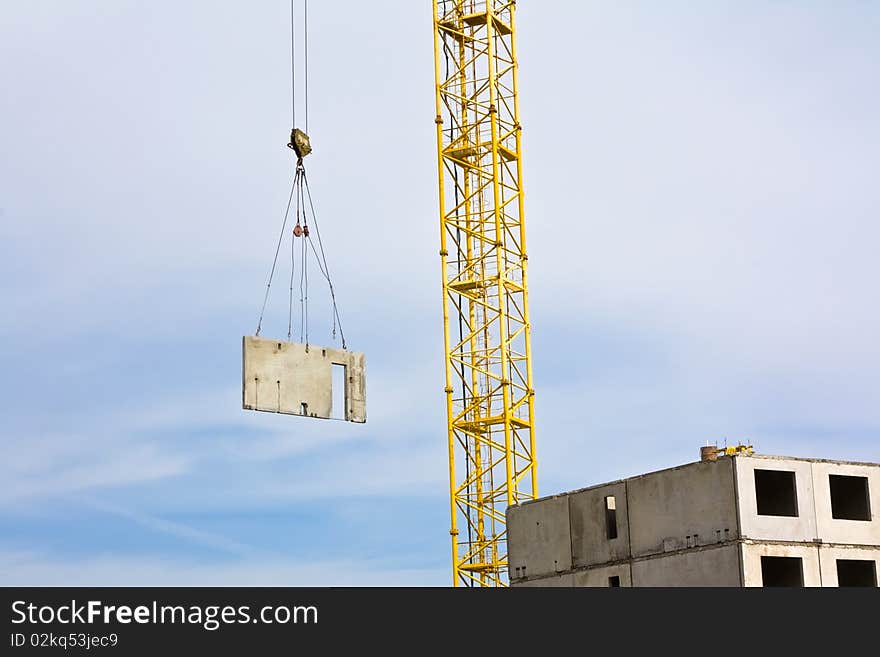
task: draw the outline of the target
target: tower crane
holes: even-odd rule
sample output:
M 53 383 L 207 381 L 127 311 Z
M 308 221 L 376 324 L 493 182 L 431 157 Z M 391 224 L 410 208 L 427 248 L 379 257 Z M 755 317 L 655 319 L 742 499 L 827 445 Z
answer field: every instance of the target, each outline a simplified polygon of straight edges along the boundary
M 516 0 L 432 0 L 436 89 L 436 125 L 445 362 L 445 383 L 450 499 L 453 586 L 506 586 L 508 577 L 506 508 L 537 497 L 537 462 L 535 457 L 534 396 L 530 341 L 522 157 L 522 129 L 519 116 L 515 15 Z M 293 128 L 288 146 L 297 154 L 296 170 L 254 337 L 243 337 L 243 409 L 331 418 L 331 365 L 346 367 L 344 408 L 340 419 L 364 423 L 364 355 L 347 351 L 329 271 L 317 227 L 303 161 L 312 149 L 308 137 L 308 1 L 304 1 L 305 69 L 304 89 L 305 131 L 296 128 L 296 63 L 294 1 L 291 0 L 291 67 Z M 333 338 L 338 325 L 343 349 L 309 348 L 308 327 L 308 242 L 328 286 L 333 312 Z M 292 208 L 296 222 L 292 230 L 287 342 L 259 337 L 279 254 Z M 300 339 L 293 344 L 294 271 L 300 270 Z M 309 218 L 314 226 L 319 248 L 310 240 Z M 296 264 L 296 244 L 300 244 L 300 259 Z
M 436 89 L 436 123 L 445 360 L 445 385 L 449 471 L 453 586 L 505 586 L 507 581 L 507 544 L 505 514 L 507 506 L 537 497 L 537 462 L 535 456 L 534 397 L 530 339 L 522 159 L 522 129 L 519 116 L 515 14 L 516 0 L 432 0 Z

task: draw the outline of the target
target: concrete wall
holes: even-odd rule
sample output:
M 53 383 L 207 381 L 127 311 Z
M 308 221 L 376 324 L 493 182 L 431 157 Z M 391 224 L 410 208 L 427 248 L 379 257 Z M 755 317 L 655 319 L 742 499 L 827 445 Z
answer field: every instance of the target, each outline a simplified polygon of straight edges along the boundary
M 569 573 L 564 575 L 557 575 L 539 578 L 532 580 L 516 582 L 511 582 L 512 587 L 573 587 L 573 575 Z
M 507 508 L 507 512 L 509 576 L 511 580 L 526 577 L 547 576 L 572 569 L 569 511 L 569 495 L 550 497 Z
M 608 576 L 621 576 L 621 585 L 628 585 L 632 578 L 626 562 L 632 558 L 733 541 L 738 535 L 736 516 L 732 459 L 725 458 L 710 462 L 702 462 L 527 503 L 509 508 L 507 512 L 510 579 L 543 578 L 576 569 L 575 586 L 608 586 Z M 614 496 L 617 537 L 610 540 L 607 533 L 606 500 Z M 582 570 L 599 564 L 609 564 L 612 572 Z
M 733 473 L 733 459 L 723 458 L 716 461 L 700 462 L 633 478 L 626 481 L 632 555 L 636 557 L 735 539 L 738 535 Z
M 629 564 L 619 564 L 612 566 L 600 567 L 576 571 L 560 575 L 541 577 L 529 580 L 515 580 L 511 582 L 511 587 L 609 587 L 609 578 L 616 576 L 620 578 L 620 587 L 632 587 L 632 580 Z
M 688 550 L 678 553 L 637 560 L 632 563 L 632 581 L 634 587 L 741 587 L 739 563 L 739 545 L 734 543 L 722 546 Z
M 609 587 L 609 577 L 616 576 L 620 578 L 620 587 L 632 587 L 631 569 L 628 563 L 610 566 L 592 568 L 585 570 L 577 571 L 573 573 L 573 586 L 578 587 Z
M 805 587 L 817 587 L 822 586 L 822 581 L 819 560 L 819 549 L 816 545 L 778 544 L 757 544 L 745 543 L 740 546 L 742 555 L 743 577 L 743 585 L 747 587 L 763 587 L 761 556 L 793 557 L 802 558 L 803 580 Z
M 743 537 L 761 540 L 773 540 L 794 542 L 801 541 L 812 541 L 817 537 L 811 462 L 805 461 L 771 458 L 747 457 L 739 456 L 734 458 L 736 470 L 737 488 L 739 503 L 740 532 Z M 758 515 L 755 479 L 755 469 L 791 471 L 795 473 L 798 513 L 797 517 Z
M 802 461 L 791 459 L 764 457 L 736 457 L 736 466 L 740 521 L 742 536 L 756 540 L 799 541 L 811 542 L 820 538 L 824 543 L 880 545 L 880 466 L 818 461 Z M 798 508 L 798 517 L 757 515 L 757 511 L 754 473 L 755 469 L 791 471 L 795 473 Z M 833 519 L 829 475 L 847 475 L 867 478 L 868 482 L 871 521 Z
M 365 355 L 360 353 L 249 336 L 244 336 L 242 343 L 242 407 L 246 409 L 321 418 L 335 418 L 362 423 L 366 421 L 365 378 Z M 346 371 L 344 396 L 345 409 L 333 409 L 332 373 L 333 365 L 343 365 Z
M 811 464 L 815 501 L 815 508 L 818 536 L 826 543 L 876 545 L 880 546 L 880 467 L 826 462 L 815 462 Z M 868 521 L 833 519 L 829 479 L 829 475 L 844 475 L 866 477 L 868 481 L 870 508 L 872 519 Z
M 620 576 L 621 586 L 763 586 L 761 557 L 793 557 L 801 559 L 804 586 L 837 586 L 837 559 L 875 559 L 880 575 L 880 466 L 771 457 L 741 456 L 685 465 L 508 508 L 508 541 L 511 584 L 515 585 L 558 586 L 608 586 L 608 577 Z M 797 516 L 758 514 L 754 470 L 794 472 Z M 865 477 L 869 488 L 870 520 L 833 519 L 829 475 Z M 608 539 L 605 499 L 614 496 L 618 538 Z
M 837 559 L 874 561 L 875 567 L 875 574 L 880 581 L 880 547 L 874 548 L 834 547 L 820 546 L 819 551 L 819 556 L 822 580 L 822 585 L 826 587 L 838 587 Z
M 829 546 L 822 544 L 809 545 L 785 544 L 748 544 L 741 545 L 745 586 L 758 587 L 763 585 L 760 556 L 769 556 L 798 557 L 802 559 L 804 587 L 838 587 L 837 559 L 873 561 L 875 565 L 875 573 L 880 577 L 880 547 L 867 548 L 863 547 Z
M 629 525 L 626 484 L 622 482 L 576 492 L 570 494 L 570 510 L 572 562 L 574 567 L 580 567 L 626 559 L 630 556 Z M 616 512 L 617 538 L 609 540 L 607 532 L 605 499 L 612 495 L 615 500 Z

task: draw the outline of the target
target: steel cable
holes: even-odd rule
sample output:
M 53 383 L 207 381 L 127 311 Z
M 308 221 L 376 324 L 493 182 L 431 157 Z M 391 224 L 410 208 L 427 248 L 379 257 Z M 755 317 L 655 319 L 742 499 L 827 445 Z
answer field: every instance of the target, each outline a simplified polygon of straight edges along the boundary
M 285 230 L 289 215 L 289 212 L 297 182 L 297 176 L 295 175 L 285 213 L 283 223 L 271 269 L 261 310 L 255 335 L 259 337 L 262 323 L 276 266 Z

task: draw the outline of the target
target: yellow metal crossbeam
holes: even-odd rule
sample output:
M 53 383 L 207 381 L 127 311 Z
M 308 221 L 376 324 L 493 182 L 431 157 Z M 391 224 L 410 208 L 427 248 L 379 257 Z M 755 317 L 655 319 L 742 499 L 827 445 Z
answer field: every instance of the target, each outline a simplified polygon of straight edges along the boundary
M 532 378 L 522 166 L 522 148 L 518 98 L 518 72 L 516 52 L 515 3 L 511 0 L 434 0 L 437 150 L 443 303 L 453 585 L 504 586 L 508 582 L 505 513 L 508 505 L 537 497 L 534 425 L 534 392 Z

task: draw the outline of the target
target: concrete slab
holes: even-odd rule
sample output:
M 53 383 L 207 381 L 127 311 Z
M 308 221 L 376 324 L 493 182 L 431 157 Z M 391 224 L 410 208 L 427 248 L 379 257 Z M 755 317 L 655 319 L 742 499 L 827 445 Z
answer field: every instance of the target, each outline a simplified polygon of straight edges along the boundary
M 572 564 L 574 568 L 622 560 L 630 557 L 629 521 L 627 515 L 626 483 L 617 483 L 572 493 L 570 497 L 570 509 Z M 609 538 L 609 522 L 615 525 L 611 533 L 617 535 L 613 538 Z M 614 504 L 613 514 L 607 507 L 612 499 Z
M 511 580 L 531 577 L 552 575 L 571 569 L 571 547 L 569 513 L 569 496 L 551 497 L 517 506 L 508 507 L 507 512 L 509 576 Z
M 723 458 L 716 461 L 699 462 L 626 480 L 631 550 L 634 557 L 673 551 L 732 540 L 738 537 L 733 467 L 732 458 Z
M 812 474 L 812 465 L 809 461 L 792 459 L 735 456 L 741 534 L 744 538 L 795 542 L 800 541 L 810 542 L 818 537 L 816 523 Z M 755 470 L 794 472 L 797 510 L 797 516 L 767 515 L 758 514 L 758 509 Z
M 740 587 L 738 544 L 731 544 L 724 546 L 682 551 L 678 553 L 639 560 L 632 563 L 632 586 L 640 587 Z
M 511 582 L 511 587 L 573 587 L 573 575 L 569 574 L 553 576 L 518 582 Z
M 582 571 L 577 571 L 573 573 L 573 585 L 576 587 L 611 587 L 610 578 L 617 577 L 619 582 L 620 587 L 632 587 L 631 568 L 628 563 L 614 565 L 589 569 Z
M 874 561 L 874 568 L 875 586 L 880 585 L 877 579 L 880 575 L 880 547 L 869 548 L 863 547 L 830 547 L 824 545 L 819 547 L 819 554 L 822 582 L 823 587 L 839 587 L 838 576 L 838 560 L 869 562 Z
M 742 554 L 743 580 L 743 587 L 764 587 L 761 557 L 785 557 L 801 559 L 801 563 L 804 587 L 822 587 L 822 581 L 819 562 L 819 552 L 818 547 L 804 544 L 792 544 L 748 543 L 740 546 Z
M 815 499 L 815 509 L 818 535 L 826 543 L 873 545 L 880 546 L 880 467 L 874 466 L 816 462 L 811 464 Z M 841 476 L 857 478 L 864 483 L 866 498 L 863 508 L 865 515 L 855 519 L 836 518 L 832 508 L 832 499 L 830 481 L 831 476 Z
M 335 418 L 360 423 L 366 423 L 365 377 L 365 357 L 362 353 L 251 336 L 244 336 L 242 344 L 243 366 L 243 379 L 242 392 L 244 409 L 328 419 Z M 334 364 L 345 368 L 344 409 L 332 409 L 333 392 L 332 387 Z

